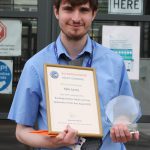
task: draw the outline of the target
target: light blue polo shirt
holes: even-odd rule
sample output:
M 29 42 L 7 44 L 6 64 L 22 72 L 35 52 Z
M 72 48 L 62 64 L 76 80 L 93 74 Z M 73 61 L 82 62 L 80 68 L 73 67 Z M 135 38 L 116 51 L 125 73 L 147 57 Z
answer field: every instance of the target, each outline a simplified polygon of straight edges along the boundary
M 20 78 L 14 98 L 9 114 L 8 118 L 15 121 L 19 124 L 30 126 L 34 126 L 35 122 L 38 122 L 39 129 L 47 129 L 46 103 L 45 96 L 44 73 L 44 64 L 56 64 L 58 63 L 56 55 L 54 51 L 54 42 L 53 42 L 29 59 L 26 63 Z M 91 67 L 96 69 L 96 74 L 98 86 L 98 91 L 101 109 L 102 121 L 103 131 L 104 135 L 103 140 L 103 144 L 100 150 L 125 150 L 124 144 L 120 143 L 113 143 L 110 138 L 109 132 L 111 124 L 107 120 L 105 114 L 105 109 L 108 102 L 113 98 L 119 95 L 124 95 L 133 96 L 132 90 L 122 58 L 118 55 L 112 51 L 95 42 L 91 42 L 90 38 L 87 34 L 87 41 L 85 46 L 81 53 L 77 56 L 80 57 L 82 54 L 84 58 L 83 61 L 83 66 L 86 66 L 88 60 L 92 51 L 92 43 L 94 43 L 93 58 Z M 56 41 L 57 48 L 57 52 L 60 64 L 67 65 L 68 61 L 59 56 L 66 55 L 69 61 L 70 57 L 67 52 L 63 45 L 59 36 Z M 69 148 L 64 147 L 62 148 L 56 148 L 59 150 L 69 150 Z M 48 149 L 51 150 L 57 150 L 56 149 Z

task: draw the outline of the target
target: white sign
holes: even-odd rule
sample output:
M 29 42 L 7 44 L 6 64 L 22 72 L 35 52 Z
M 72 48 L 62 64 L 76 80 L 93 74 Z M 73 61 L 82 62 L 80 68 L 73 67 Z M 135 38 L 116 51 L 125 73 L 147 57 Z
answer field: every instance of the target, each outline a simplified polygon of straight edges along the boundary
M 12 75 L 13 61 L 11 60 L 0 60 L 0 93 L 5 94 L 11 94 L 12 92 Z
M 22 25 L 21 21 L 17 20 L 0 20 L 0 56 L 20 56 L 21 54 L 21 39 Z
M 103 26 L 102 37 L 102 44 L 107 47 L 109 48 L 123 57 L 126 67 L 128 73 L 129 79 L 134 80 L 139 80 L 139 60 L 140 42 L 140 27 L 136 26 Z
M 109 14 L 124 14 L 133 15 L 131 14 L 136 15 L 142 15 L 143 13 L 143 0 L 109 0 L 108 11 Z

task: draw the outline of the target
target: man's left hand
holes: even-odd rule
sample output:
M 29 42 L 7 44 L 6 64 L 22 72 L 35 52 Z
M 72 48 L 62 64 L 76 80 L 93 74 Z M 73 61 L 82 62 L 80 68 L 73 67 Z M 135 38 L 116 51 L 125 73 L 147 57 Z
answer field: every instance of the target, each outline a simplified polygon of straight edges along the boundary
M 125 143 L 132 140 L 139 140 L 139 132 L 137 131 L 134 133 L 130 133 L 130 132 L 127 125 L 126 124 L 122 124 L 121 123 L 117 124 L 113 125 L 113 126 L 110 130 L 110 137 L 111 137 L 113 142 L 116 142 Z

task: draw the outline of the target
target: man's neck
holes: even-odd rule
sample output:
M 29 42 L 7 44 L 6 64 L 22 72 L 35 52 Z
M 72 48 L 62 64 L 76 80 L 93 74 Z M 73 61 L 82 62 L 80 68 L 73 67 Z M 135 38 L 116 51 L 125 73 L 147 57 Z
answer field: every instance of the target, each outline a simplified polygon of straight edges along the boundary
M 62 35 L 61 33 L 61 40 L 69 55 L 72 59 L 75 59 L 78 55 L 83 49 L 86 43 L 87 39 L 87 35 L 85 35 L 82 39 L 78 40 L 68 40 L 63 33 Z

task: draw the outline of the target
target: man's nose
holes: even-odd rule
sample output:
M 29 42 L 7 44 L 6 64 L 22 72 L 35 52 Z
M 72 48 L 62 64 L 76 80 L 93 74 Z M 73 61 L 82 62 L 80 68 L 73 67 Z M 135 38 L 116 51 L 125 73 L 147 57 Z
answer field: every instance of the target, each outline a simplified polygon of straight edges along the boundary
M 81 18 L 81 14 L 80 14 L 79 10 L 75 10 L 73 13 L 72 20 L 75 22 L 79 22 Z

